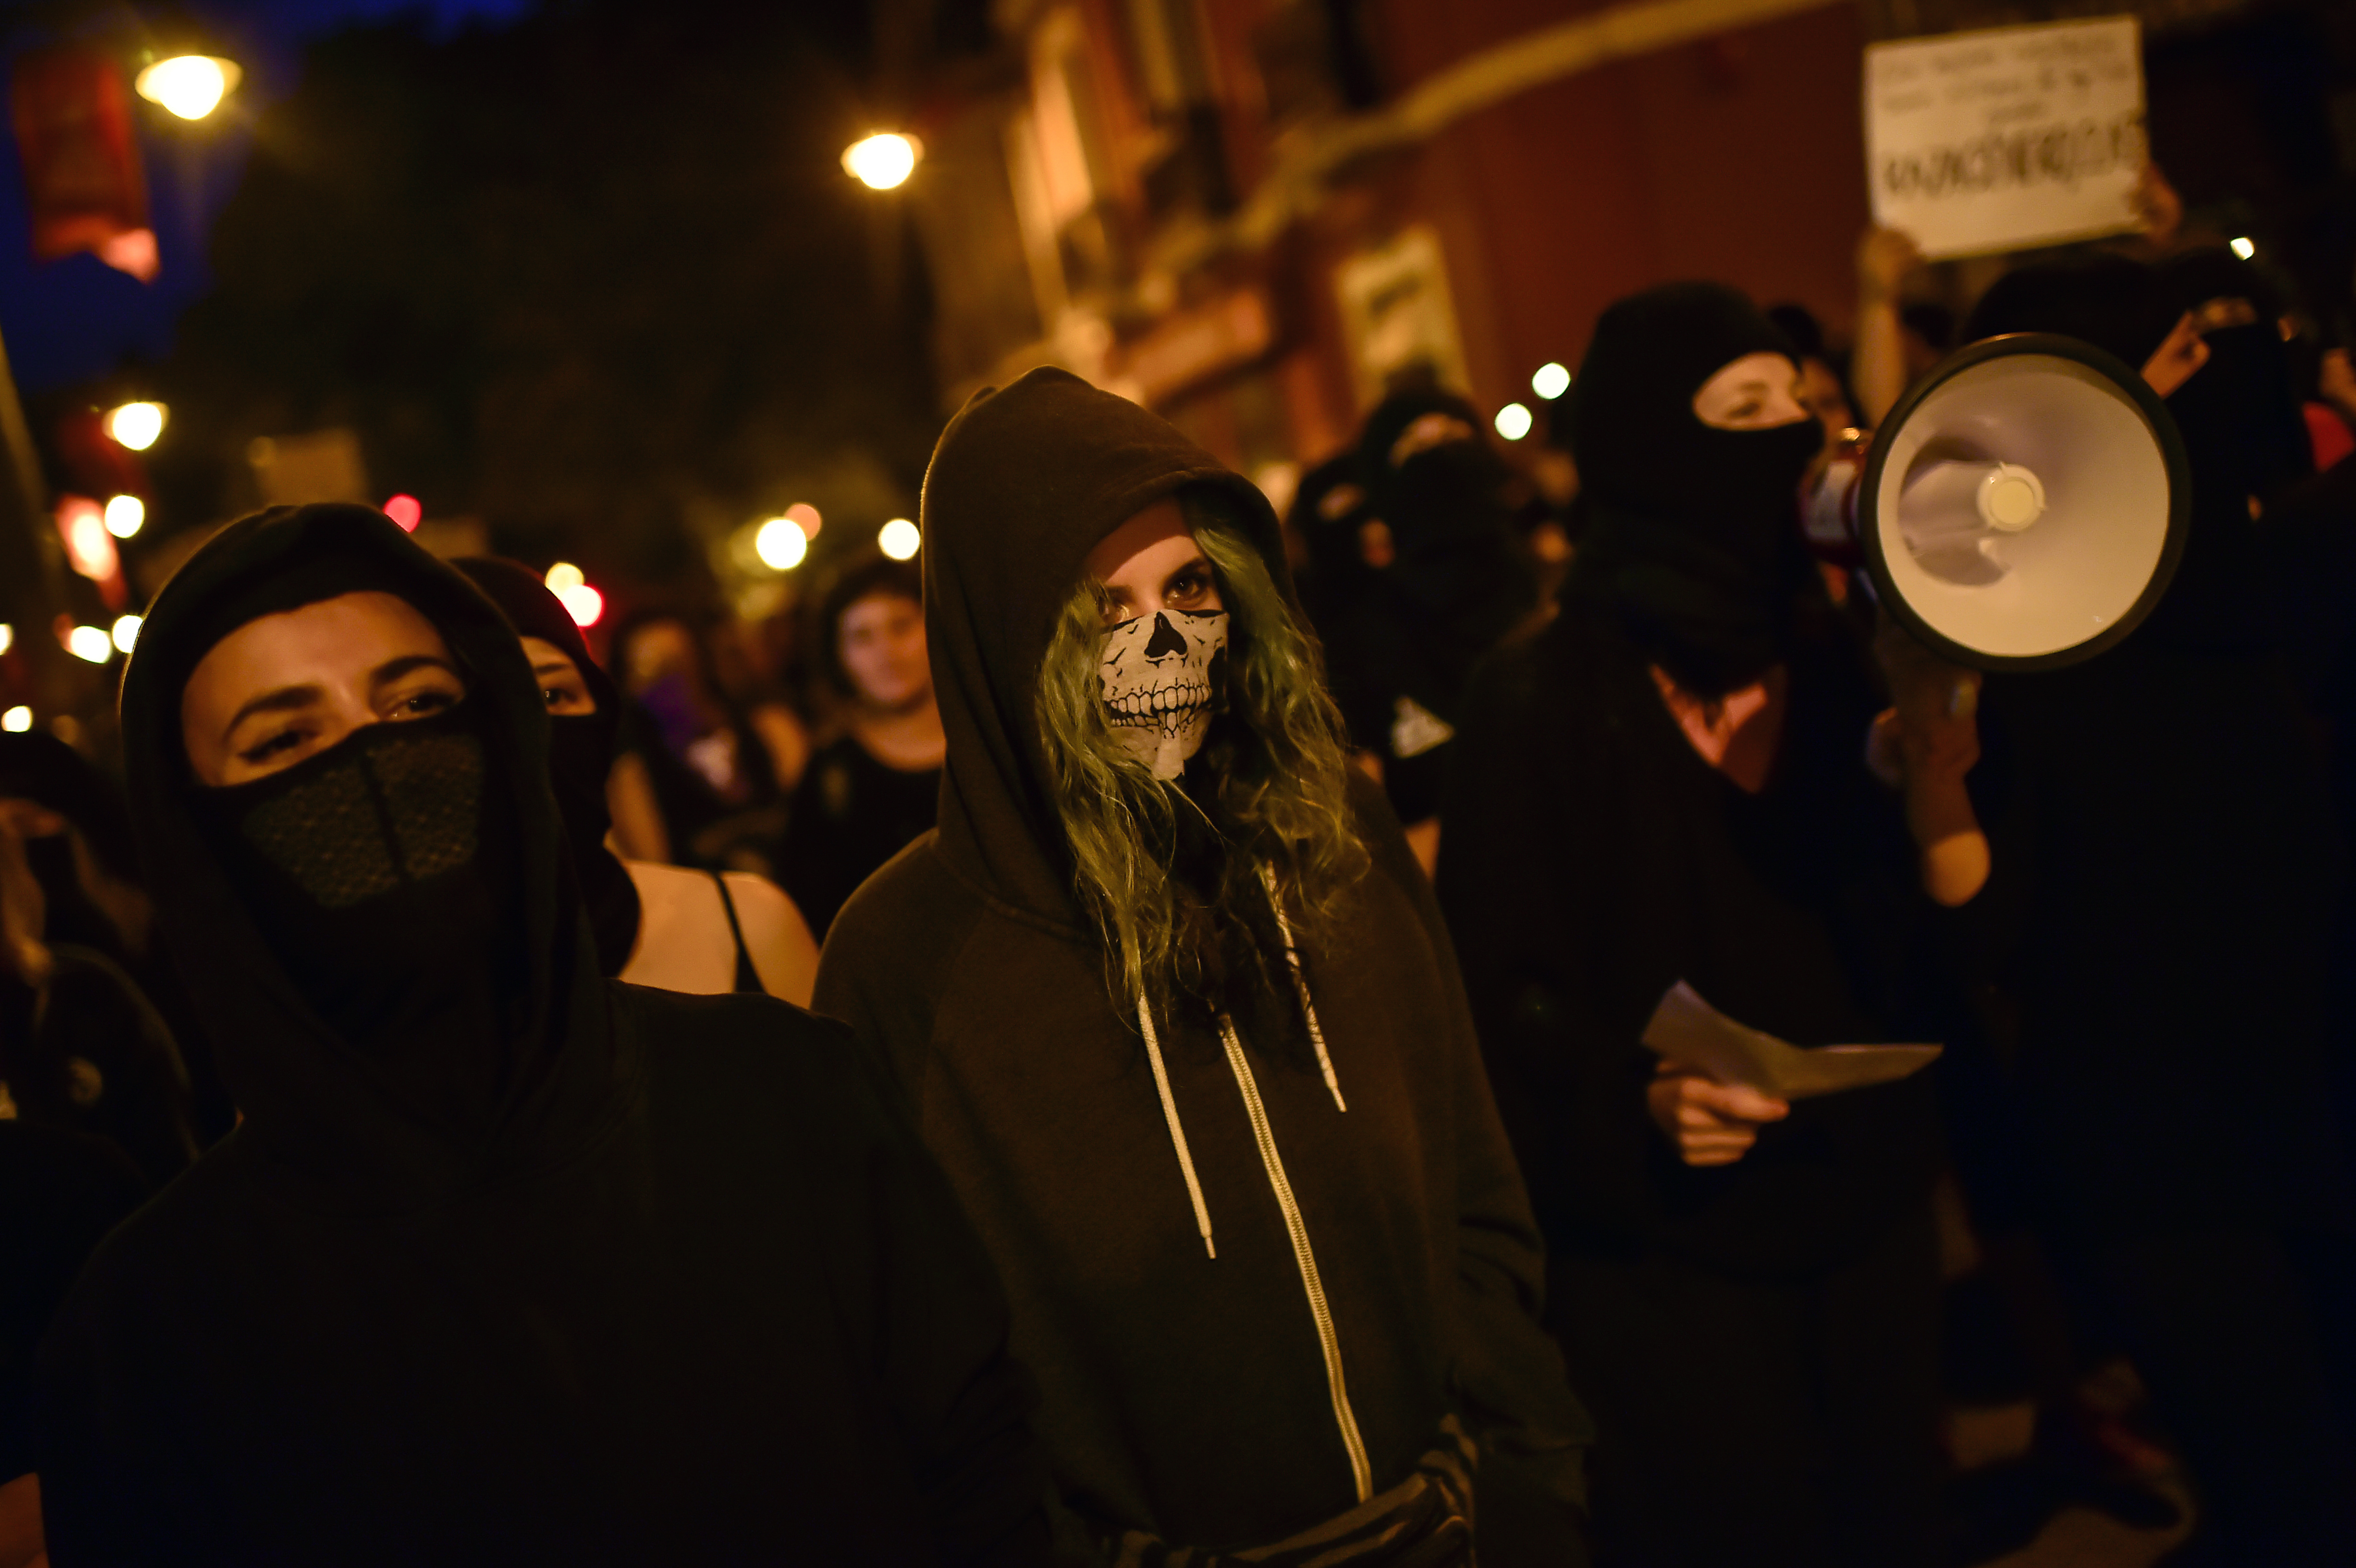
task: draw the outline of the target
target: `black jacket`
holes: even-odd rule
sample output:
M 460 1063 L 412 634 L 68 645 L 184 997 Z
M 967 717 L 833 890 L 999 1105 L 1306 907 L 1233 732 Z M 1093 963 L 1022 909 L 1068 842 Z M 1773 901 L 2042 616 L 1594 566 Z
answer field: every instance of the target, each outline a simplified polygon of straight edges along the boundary
M 1331 1312 L 1320 1325 L 1241 1083 L 1215 1031 L 1165 1019 L 1159 1038 L 1216 1244 L 1207 1257 L 1130 1002 L 1110 993 L 1101 945 L 1078 912 L 1033 717 L 1035 682 L 1054 624 L 1092 546 L 1128 518 L 1188 484 L 1223 489 L 1280 584 L 1289 582 L 1273 517 L 1259 493 L 1146 411 L 1044 369 L 970 402 L 941 440 L 926 486 L 926 607 L 932 667 L 948 743 L 940 825 L 872 877 L 837 917 L 821 961 L 817 1006 L 851 1022 L 916 1100 L 924 1137 L 948 1172 L 1010 1288 L 1016 1349 L 1042 1382 L 1041 1424 L 1063 1499 L 1101 1542 L 1137 1531 L 1184 1547 L 1269 1542 L 1354 1508 L 1354 1477 L 1325 1358 L 1328 1326 L 1378 1495 L 1411 1475 L 1452 1413 L 1483 1444 L 1483 1475 L 1524 1462 L 1569 1503 L 1586 1424 L 1537 1320 L 1539 1243 L 1493 1104 L 1438 910 L 1376 789 L 1359 779 L 1353 803 L 1376 865 L 1354 893 L 1343 950 L 1306 955 L 1307 977 L 1347 1110 L 1336 1109 L 1301 1025 L 1242 1040 Z
M 1668 710 L 1641 654 L 1612 626 L 1571 608 L 1532 642 L 1503 652 L 1478 678 L 1459 740 L 1439 881 L 1489 1059 L 1550 1245 L 1626 1258 L 1659 1249 L 1741 1278 L 1800 1278 L 1858 1255 L 1925 1196 L 1940 1157 L 1928 1077 L 1800 1103 L 1733 1167 L 1687 1168 L 1649 1117 L 1644 1093 L 1657 1059 L 1639 1040 L 1664 992 L 1681 978 L 1728 1016 L 1803 1046 L 1920 1038 L 1913 980 L 1932 912 L 1912 883 L 1913 858 L 1895 798 L 1865 771 L 1861 750 L 1875 702 L 1857 661 L 1837 636 L 1804 640 L 1792 656 L 1785 726 L 1767 788 L 1751 797 L 1697 754 Z
M 765 997 L 678 997 L 604 980 L 564 861 L 544 757 L 545 711 L 513 634 L 478 592 L 364 508 L 316 507 L 249 517 L 204 548 L 160 596 L 125 681 L 123 732 L 166 933 L 207 1019 L 246 1121 L 101 1248 L 44 1348 L 37 1395 L 41 1470 L 53 1561 L 73 1564 L 1030 1561 L 1043 1545 L 1042 1491 L 991 1270 L 885 1084 L 841 1029 Z M 180 739 L 179 690 L 221 599 L 326 551 L 360 560 L 436 624 L 466 673 L 493 794 L 511 793 L 527 981 L 491 1061 L 491 1132 L 463 1135 L 387 1086 L 387 1068 L 320 1023 L 279 969 L 195 821 Z

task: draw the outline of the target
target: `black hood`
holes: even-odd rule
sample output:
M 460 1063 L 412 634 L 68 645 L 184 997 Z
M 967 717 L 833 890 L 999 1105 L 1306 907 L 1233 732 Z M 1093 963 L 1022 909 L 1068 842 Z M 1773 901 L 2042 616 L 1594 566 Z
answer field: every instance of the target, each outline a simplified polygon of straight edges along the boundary
M 572 880 L 547 763 L 548 723 L 541 697 L 513 631 L 495 606 L 379 513 L 359 506 L 276 507 L 230 525 L 198 551 L 167 584 L 147 614 L 122 689 L 122 727 L 134 819 L 165 936 L 217 1050 L 220 1068 L 246 1119 L 239 1136 L 346 1203 L 376 1210 L 412 1209 L 571 1152 L 622 1111 L 626 1075 L 615 1046 L 589 932 Z M 497 1046 L 455 1068 L 483 1075 L 452 1095 L 421 1095 L 401 1078 L 402 1062 L 358 1047 L 321 1019 L 274 955 L 208 831 L 208 795 L 187 765 L 181 730 L 181 692 L 197 663 L 221 636 L 254 616 L 349 591 L 359 585 L 396 593 L 437 625 L 467 681 L 468 730 L 482 743 L 487 808 L 512 841 L 499 846 L 515 943 Z M 455 1121 L 437 1109 L 455 1103 L 487 1108 L 485 1116 Z
M 1057 927 L 1076 926 L 1070 871 L 1057 814 L 1048 794 L 1034 702 L 1038 676 L 1057 620 L 1094 546 L 1131 517 L 1190 485 L 1214 486 L 1223 496 L 1289 603 L 1293 593 L 1277 519 L 1262 492 L 1146 410 L 1056 368 L 1038 368 L 1006 388 L 978 392 L 944 432 L 926 475 L 923 496 L 926 620 L 936 693 L 948 741 L 939 821 L 939 848 L 953 868 L 993 898 Z
M 594 705 L 594 713 L 551 718 L 551 771 L 571 850 L 577 883 L 587 905 L 604 973 L 618 976 L 634 952 L 642 917 L 641 902 L 628 871 L 605 843 L 611 825 L 606 785 L 616 752 L 624 712 L 622 697 L 606 671 L 596 662 L 571 613 L 538 574 L 521 563 L 495 556 L 455 560 L 455 566 L 500 609 L 519 636 L 539 638 L 553 645 L 571 657 Z
M 1797 521 L 1798 485 L 1822 442 L 1821 426 L 1809 418 L 1766 429 L 1731 430 L 1706 426 L 1694 411 L 1694 398 L 1720 368 L 1755 353 L 1793 356 L 1789 341 L 1740 291 L 1712 283 L 1664 284 L 1617 302 L 1603 312 L 1569 393 L 1569 426 L 1588 519 L 1564 592 L 1566 605 L 1614 623 L 1645 656 L 1688 689 L 1714 698 L 1747 686 L 1783 656 L 1793 635 L 1794 601 L 1815 587 Z

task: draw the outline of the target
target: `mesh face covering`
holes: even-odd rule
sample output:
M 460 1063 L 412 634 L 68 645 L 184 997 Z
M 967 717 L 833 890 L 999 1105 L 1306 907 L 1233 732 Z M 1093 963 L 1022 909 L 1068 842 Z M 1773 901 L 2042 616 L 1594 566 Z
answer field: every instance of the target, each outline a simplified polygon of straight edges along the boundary
M 480 742 L 466 734 L 402 735 L 395 732 L 387 744 L 361 748 L 315 776 L 305 777 L 254 806 L 241 825 L 243 836 L 326 911 L 341 910 L 397 891 L 406 882 L 423 882 L 469 864 L 477 853 L 483 764 Z
M 198 792 L 201 814 L 258 929 L 297 990 L 336 1032 L 391 1065 L 411 1099 L 444 1116 L 487 1111 L 495 1094 L 508 1008 L 521 967 L 509 913 L 515 879 L 507 853 L 511 838 L 489 820 L 485 748 L 465 705 L 428 720 L 373 724 L 290 769 L 248 784 Z

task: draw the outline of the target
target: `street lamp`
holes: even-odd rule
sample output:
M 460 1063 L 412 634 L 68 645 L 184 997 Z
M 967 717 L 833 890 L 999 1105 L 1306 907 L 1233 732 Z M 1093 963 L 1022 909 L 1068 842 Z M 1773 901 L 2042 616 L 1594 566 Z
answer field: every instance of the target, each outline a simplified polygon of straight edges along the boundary
M 145 451 L 154 444 L 165 425 L 167 411 L 162 404 L 143 401 L 125 404 L 105 414 L 102 423 L 105 432 L 122 446 L 133 451 Z
M 842 155 L 844 169 L 871 188 L 881 190 L 897 187 L 908 178 L 922 155 L 921 144 L 915 137 L 896 133 L 877 133 L 853 144 Z
M 139 94 L 181 118 L 194 122 L 207 117 L 239 82 L 242 71 L 232 60 L 188 54 L 160 60 L 141 70 L 134 84 Z

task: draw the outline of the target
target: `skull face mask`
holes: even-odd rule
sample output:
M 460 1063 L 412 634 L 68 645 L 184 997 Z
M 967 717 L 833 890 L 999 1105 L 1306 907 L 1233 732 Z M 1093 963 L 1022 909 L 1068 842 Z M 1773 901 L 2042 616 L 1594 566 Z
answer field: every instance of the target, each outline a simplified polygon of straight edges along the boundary
M 1201 744 L 1211 718 L 1224 700 L 1228 617 L 1225 611 L 1205 613 L 1162 611 L 1125 621 L 1106 632 L 1100 657 L 1102 696 L 1115 737 L 1162 780 L 1175 779 Z

